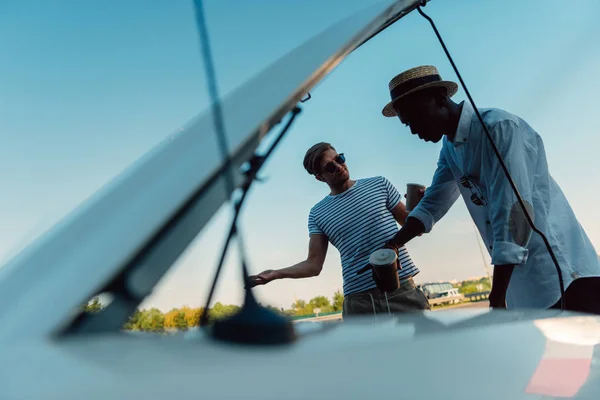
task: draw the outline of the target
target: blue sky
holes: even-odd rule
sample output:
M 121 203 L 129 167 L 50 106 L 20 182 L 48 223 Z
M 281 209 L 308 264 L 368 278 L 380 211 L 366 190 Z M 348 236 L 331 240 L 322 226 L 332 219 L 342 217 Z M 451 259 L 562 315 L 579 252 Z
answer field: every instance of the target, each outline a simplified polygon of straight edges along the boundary
M 0 129 L 0 184 L 3 190 L 0 199 L 0 256 L 7 258 L 159 142 L 209 107 L 192 1 L 4 1 L 0 1 Z M 600 14 L 600 2 L 583 0 L 575 7 L 564 7 L 565 1 L 545 0 L 479 2 L 433 0 L 424 10 L 435 19 L 479 107 L 500 107 L 524 117 L 544 138 L 551 169 L 596 247 L 600 247 L 598 158 L 596 153 L 600 143 L 595 116 L 600 88 L 600 49 L 597 45 L 600 27 L 593 19 Z M 263 170 L 268 182 L 254 186 L 241 221 L 251 271 L 285 267 L 303 259 L 308 249 L 307 214 L 311 206 L 329 192 L 326 187 L 302 170 L 303 152 L 317 141 L 329 141 L 346 155 L 353 178 L 384 175 L 403 192 L 407 182 L 430 183 L 440 146 L 419 142 L 396 120 L 383 118 L 379 112 L 389 97 L 386 90 L 389 79 L 403 70 L 421 64 L 435 64 L 445 79 L 456 79 L 427 21 L 414 12 L 351 55 L 312 92 L 313 98 Z M 220 89 L 223 96 L 278 58 L 333 23 L 375 1 L 254 1 L 208 0 L 206 6 Z M 432 234 L 409 243 L 408 249 L 422 272 L 416 281 L 461 279 L 485 273 L 474 230 L 460 200 Z M 221 209 L 144 304 L 165 309 L 185 304 L 196 306 L 203 304 L 230 215 L 230 208 Z M 331 296 L 341 285 L 339 254 L 331 246 L 323 273 L 315 279 L 276 282 L 256 290 L 263 301 L 288 308 L 296 297 L 307 299 L 320 294 Z M 236 253 L 231 253 L 215 299 L 229 303 L 240 302 L 242 293 Z M 460 90 L 455 99 L 464 100 L 464 92 Z

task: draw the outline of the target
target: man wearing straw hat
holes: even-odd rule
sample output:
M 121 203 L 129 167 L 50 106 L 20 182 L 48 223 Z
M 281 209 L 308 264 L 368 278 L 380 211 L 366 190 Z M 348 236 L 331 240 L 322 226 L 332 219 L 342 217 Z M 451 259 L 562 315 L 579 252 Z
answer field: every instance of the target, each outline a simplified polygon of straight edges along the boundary
M 318 276 L 323 268 L 329 242 L 338 249 L 341 257 L 344 295 L 343 308 L 343 317 L 361 314 L 384 314 L 428 310 L 430 306 L 424 294 L 414 283 L 413 278 L 419 271 L 412 261 L 406 249 L 402 245 L 395 248 L 401 268 L 397 271 L 399 287 L 389 293 L 384 289 L 374 273 L 356 274 L 369 260 L 370 254 L 379 248 L 398 231 L 397 223 L 403 224 L 407 214 L 399 192 L 385 177 L 381 176 L 351 180 L 344 153 L 340 153 L 329 143 L 322 142 L 314 145 L 306 152 L 303 164 L 308 173 L 328 186 L 330 193 L 310 209 L 308 218 L 309 246 L 307 259 L 288 267 L 276 270 L 267 270 L 250 277 L 254 285 L 262 285 L 278 279 L 294 279 Z
M 418 235 L 430 232 L 437 221 L 443 217 L 458 198 L 462 196 L 488 250 L 494 265 L 493 287 L 490 296 L 490 306 L 496 308 L 560 308 L 561 296 L 557 270 L 541 236 L 534 233 L 470 101 L 457 103 L 450 99 L 459 89 L 456 83 L 443 80 L 434 66 L 421 66 L 403 72 L 392 79 L 389 84 L 391 100 L 382 110 L 384 117 L 396 117 L 423 141 L 436 143 L 442 140 L 442 147 L 432 182 L 417 206 L 410 213 L 404 226 L 384 247 L 396 248 L 403 245 Z M 565 289 L 566 308 L 570 310 L 600 314 L 600 262 L 594 247 L 578 221 L 561 189 L 549 173 L 543 141 L 536 131 L 522 119 L 502 109 L 477 109 L 514 182 L 535 225 L 548 239 L 560 266 Z

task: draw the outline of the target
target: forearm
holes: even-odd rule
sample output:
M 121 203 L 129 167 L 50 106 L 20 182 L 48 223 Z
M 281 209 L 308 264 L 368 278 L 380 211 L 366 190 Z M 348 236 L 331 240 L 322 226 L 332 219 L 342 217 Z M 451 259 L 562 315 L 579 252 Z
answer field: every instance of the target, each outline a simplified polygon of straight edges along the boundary
M 405 223 L 395 236 L 386 243 L 386 244 L 394 246 L 398 248 L 403 246 L 415 237 L 421 235 L 425 230 L 423 223 L 419 219 L 412 217 L 407 218 Z
M 488 165 L 481 169 L 485 172 L 481 180 L 488 182 L 487 195 L 489 203 L 488 211 L 493 235 L 492 252 L 491 251 L 492 264 L 498 266 L 495 270 L 508 276 L 497 282 L 499 288 L 507 286 L 514 265 L 521 265 L 527 262 L 529 255 L 528 245 L 533 231 L 528 221 L 527 214 L 535 221 L 534 198 L 536 174 L 538 173 L 538 166 L 537 141 L 527 129 L 512 121 L 507 120 L 497 123 L 491 130 L 492 137 L 512 179 L 512 185 L 491 148 L 491 141 L 486 141 L 483 149 Z M 513 183 L 525 205 L 523 209 L 514 189 Z M 540 208 L 541 214 L 536 218 L 544 218 L 544 210 Z
M 395 218 L 397 222 L 398 222 L 400 226 L 404 226 L 408 217 L 409 214 L 405 209 L 398 213 L 398 214 Z
M 492 287 L 492 292 L 494 292 L 495 296 L 505 297 L 508 286 L 514 269 L 514 265 L 506 264 L 508 265 L 498 265 L 494 266 L 493 280 Z
M 277 270 L 277 279 L 295 279 L 306 278 L 316 276 L 320 274 L 322 266 L 314 261 L 307 259 L 289 267 Z

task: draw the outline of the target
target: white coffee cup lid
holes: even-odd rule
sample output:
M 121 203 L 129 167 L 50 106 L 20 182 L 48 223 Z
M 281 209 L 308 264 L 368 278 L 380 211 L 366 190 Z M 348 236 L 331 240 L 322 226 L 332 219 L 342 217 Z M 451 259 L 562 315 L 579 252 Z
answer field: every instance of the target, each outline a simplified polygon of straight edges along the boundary
M 397 256 L 396 252 L 391 249 L 384 248 L 377 250 L 370 255 L 369 261 L 371 265 L 376 266 L 382 266 L 389 265 L 396 261 Z

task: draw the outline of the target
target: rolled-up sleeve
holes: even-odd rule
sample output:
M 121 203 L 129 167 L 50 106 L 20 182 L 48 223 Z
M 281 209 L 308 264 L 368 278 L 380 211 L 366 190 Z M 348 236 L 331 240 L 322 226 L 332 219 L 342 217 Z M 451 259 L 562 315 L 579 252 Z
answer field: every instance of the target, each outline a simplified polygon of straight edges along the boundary
M 446 159 L 443 148 L 439 156 L 437 168 L 434 174 L 431 185 L 426 189 L 424 197 L 414 209 L 410 212 L 409 217 L 414 217 L 421 221 L 425 228 L 425 233 L 429 233 L 432 229 L 436 222 L 440 220 L 448 211 L 460 195 L 456 182 Z
M 517 265 L 525 263 L 528 257 L 528 251 L 527 246 L 531 237 L 532 230 L 520 204 L 489 141 L 485 138 L 484 145 L 487 159 L 484 178 L 488 185 L 489 210 L 493 234 L 493 242 L 491 260 L 493 265 Z M 534 213 L 532 197 L 533 189 L 533 181 L 537 159 L 537 151 L 534 143 L 530 143 L 525 137 L 526 133 L 517 122 L 506 120 L 495 124 L 490 132 L 495 144 L 524 202 L 529 215 L 534 219 Z

